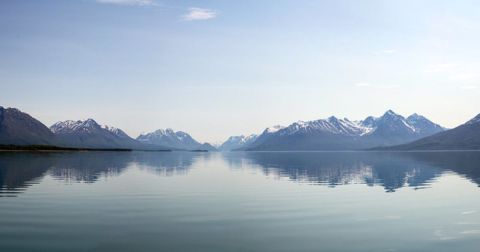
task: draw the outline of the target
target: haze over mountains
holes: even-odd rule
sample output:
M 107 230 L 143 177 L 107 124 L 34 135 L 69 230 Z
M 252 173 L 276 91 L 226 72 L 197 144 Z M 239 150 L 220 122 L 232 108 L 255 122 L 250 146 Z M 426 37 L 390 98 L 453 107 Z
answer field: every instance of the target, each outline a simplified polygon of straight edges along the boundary
M 418 114 L 412 114 L 406 118 L 389 110 L 379 117 L 370 116 L 361 121 L 353 121 L 346 118 L 341 119 L 333 116 L 328 118 L 311 121 L 299 121 L 286 126 L 275 126 L 267 128 L 259 135 L 254 134 L 229 137 L 218 149 L 224 151 L 236 150 L 257 151 L 345 150 L 384 149 L 401 150 L 480 149 L 480 115 L 454 129 L 448 130 Z M 213 151 L 217 149 L 208 143 L 200 143 L 187 133 L 170 129 L 158 130 L 150 133 L 142 134 L 135 139 L 130 137 L 121 129 L 109 126 L 102 126 L 92 119 L 74 121 L 70 120 L 56 123 L 48 128 L 36 119 L 17 109 L 0 107 L 0 145 L 53 145 L 62 147 L 107 149 L 112 148 L 120 148 L 142 150 L 202 150 Z

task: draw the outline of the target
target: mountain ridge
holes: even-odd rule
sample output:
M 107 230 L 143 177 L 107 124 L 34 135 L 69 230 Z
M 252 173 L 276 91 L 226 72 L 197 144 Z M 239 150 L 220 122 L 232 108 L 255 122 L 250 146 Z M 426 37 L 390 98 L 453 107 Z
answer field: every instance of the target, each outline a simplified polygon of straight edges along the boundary
M 349 150 L 362 149 L 380 146 L 386 146 L 409 142 L 445 130 L 442 126 L 436 124 L 424 117 L 415 113 L 406 118 L 398 114 L 391 110 L 387 110 L 382 116 L 378 117 L 369 116 L 362 120 L 350 120 L 347 118 L 340 119 L 334 116 L 323 119 L 308 121 L 298 121 L 286 126 L 278 126 L 273 129 L 268 127 L 257 137 L 255 141 L 248 146 L 244 146 L 236 150 L 248 150 L 252 151 L 265 150 Z
M 165 129 L 159 129 L 152 132 L 142 134 L 137 137 L 136 140 L 143 143 L 159 145 L 164 146 L 175 149 L 184 150 L 202 150 L 213 151 L 218 150 L 209 143 L 200 143 L 187 133 L 182 131 L 175 131 L 169 127 Z
M 28 114 L 21 111 L 15 108 L 5 108 L 0 106 L 0 144 L 27 145 L 48 145 L 53 144 L 53 133 L 42 123 Z
M 90 118 L 85 120 L 69 120 L 57 122 L 50 127 L 50 129 L 55 136 L 55 141 L 58 145 L 66 147 L 98 148 L 126 148 L 150 150 L 157 149 L 162 150 L 167 149 L 163 146 L 147 145 L 139 142 L 129 136 L 122 130 L 118 128 L 106 125 L 100 125 L 93 119 Z
M 219 150 L 226 151 L 234 150 L 247 146 L 252 143 L 257 139 L 258 135 L 254 134 L 250 134 L 252 135 L 244 136 L 246 135 L 232 136 L 230 137 L 218 147 Z
M 434 134 L 409 143 L 381 148 L 374 148 L 374 150 L 398 150 L 403 151 L 426 150 L 480 150 L 480 114 L 463 124 L 451 129 Z
M 242 135 L 229 137 L 219 148 L 221 150 L 354 150 L 378 148 L 393 149 L 480 149 L 480 135 L 480 114 L 474 117 L 458 127 L 449 130 L 416 113 L 404 117 L 388 109 L 384 114 L 378 117 L 369 116 L 362 120 L 353 120 L 331 116 L 327 118 L 309 121 L 297 121 L 287 126 L 278 125 L 266 128 L 260 134 Z M 213 151 L 217 149 L 209 143 L 201 143 L 197 141 L 187 133 L 182 131 L 174 131 L 169 128 L 139 135 L 135 140 L 119 128 L 98 124 L 94 119 L 78 120 L 68 120 L 55 123 L 49 128 L 33 117 L 15 108 L 5 108 L 0 105 L 0 145 L 27 145 L 68 147 L 77 148 L 108 148 L 112 149 L 125 148 L 150 150 L 154 149 L 201 150 Z

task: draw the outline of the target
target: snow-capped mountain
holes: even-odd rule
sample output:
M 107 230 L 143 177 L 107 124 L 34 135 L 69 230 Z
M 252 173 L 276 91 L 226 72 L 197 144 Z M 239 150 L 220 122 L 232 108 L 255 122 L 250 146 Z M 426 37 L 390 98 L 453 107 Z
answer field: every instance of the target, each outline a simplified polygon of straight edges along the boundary
M 376 117 L 370 116 L 363 120 L 359 121 L 352 121 L 346 118 L 340 119 L 333 116 L 326 119 L 322 119 L 311 121 L 300 121 L 293 123 L 287 127 L 278 127 L 272 132 L 268 128 L 251 144 L 245 149 L 256 150 L 345 150 L 369 148 L 377 146 L 393 145 L 412 141 L 444 130 L 444 128 L 434 123 L 422 116 L 415 114 L 411 115 L 407 119 L 391 110 L 389 110 L 380 117 Z
M 280 131 L 286 128 L 285 126 L 277 125 L 273 125 L 275 126 L 268 127 L 260 134 L 255 137 L 250 143 L 246 143 L 241 147 L 233 150 L 243 150 L 252 149 L 260 145 L 268 140 L 274 136 Z
M 128 136 L 125 132 L 120 129 L 106 125 L 104 126 L 99 125 L 95 120 L 91 119 L 85 120 L 70 120 L 58 122 L 52 125 L 49 129 L 55 134 L 56 142 L 59 146 L 71 147 L 94 148 L 122 148 L 145 149 L 165 149 L 165 147 L 147 145 L 143 144 Z
M 421 132 L 427 134 L 431 134 L 429 135 L 436 133 L 440 131 L 446 130 L 446 128 L 432 122 L 423 116 L 422 116 L 415 113 L 406 118 L 406 121 L 415 128 L 416 132 Z
M 332 116 L 326 119 L 321 119 L 313 121 L 303 122 L 305 121 L 299 121 L 294 123 L 289 126 L 279 130 L 277 134 L 280 135 L 306 134 L 321 131 L 328 132 L 334 134 L 353 136 L 363 135 L 370 132 L 372 128 L 364 126 L 361 122 L 351 121 L 347 118 L 341 119 Z
M 101 126 L 96 123 L 93 119 L 89 119 L 85 120 L 80 120 L 76 121 L 72 120 L 61 121 L 54 124 L 50 127 L 50 129 L 53 133 L 58 134 L 65 134 L 75 132 L 93 132 L 93 131 L 101 128 Z
M 285 128 L 285 126 L 277 125 L 273 125 L 275 126 L 268 127 L 263 131 L 262 135 L 265 134 L 271 134 L 275 133 L 280 130 Z
M 131 138 L 131 137 L 127 135 L 124 131 L 118 128 L 106 125 L 103 125 L 102 128 L 107 130 L 117 136 L 121 138 Z
M 463 124 L 455 128 L 443 131 L 437 133 L 406 144 L 381 148 L 379 149 L 396 150 L 480 150 L 480 114 Z
M 354 150 L 385 146 L 399 145 L 416 141 L 414 145 L 410 145 L 406 148 L 428 149 L 441 148 L 459 149 L 466 148 L 476 148 L 480 146 L 478 140 L 478 130 L 480 126 L 480 115 L 454 129 L 445 131 L 443 127 L 418 114 L 412 114 L 406 118 L 390 110 L 379 117 L 370 116 L 361 121 L 353 121 L 346 118 L 340 119 L 333 116 L 328 118 L 311 121 L 299 121 L 286 126 L 275 126 L 267 128 L 259 135 L 241 136 L 231 137 L 222 145 L 221 150 Z M 17 109 L 0 107 L 0 144 L 27 145 L 54 145 L 66 147 L 89 148 L 123 148 L 157 150 L 174 149 L 201 150 L 216 150 L 208 143 L 201 144 L 186 133 L 179 131 L 175 132 L 171 129 L 161 130 L 139 136 L 138 141 L 129 137 L 123 130 L 109 126 L 102 126 L 92 119 L 74 121 L 70 120 L 56 123 L 49 129 L 39 121 Z M 422 138 L 425 140 L 415 141 Z
M 51 126 L 50 129 L 53 133 L 58 134 L 78 133 L 81 132 L 88 133 L 92 133 L 96 131 L 107 131 L 116 136 L 122 138 L 126 138 L 131 139 L 124 131 L 118 128 L 106 125 L 100 126 L 94 119 L 88 119 L 83 121 L 81 120 L 76 121 L 70 120 L 58 122 Z
M 154 144 L 176 149 L 191 150 L 215 150 L 215 148 L 209 144 L 202 144 L 192 138 L 189 134 L 182 131 L 175 131 L 170 128 L 165 129 L 160 129 L 150 133 L 142 134 L 136 138 L 137 140 L 143 143 Z
M 441 126 L 434 123 L 423 116 L 416 114 L 417 113 L 411 115 L 406 118 L 390 110 L 388 110 L 384 115 L 378 118 L 369 119 L 368 124 L 372 129 L 369 133 L 364 136 L 364 140 L 380 146 L 395 145 L 410 142 L 430 135 L 446 130 Z M 362 122 L 363 126 L 367 124 Z
M 219 146 L 219 150 L 226 151 L 235 150 L 249 145 L 254 142 L 257 138 L 257 135 L 253 134 L 246 136 L 242 135 L 238 136 L 232 136 L 227 139 L 223 144 Z

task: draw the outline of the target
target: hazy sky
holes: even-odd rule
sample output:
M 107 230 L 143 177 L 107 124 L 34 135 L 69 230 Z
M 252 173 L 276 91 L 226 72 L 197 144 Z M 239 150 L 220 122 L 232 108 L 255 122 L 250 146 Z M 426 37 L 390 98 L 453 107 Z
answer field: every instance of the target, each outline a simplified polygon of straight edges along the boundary
M 480 113 L 480 1 L 297 1 L 177 1 L 131 0 L 68 0 L 50 1 L 2 0 L 0 6 L 0 106 L 20 108 L 48 125 L 60 120 L 93 118 L 99 122 L 121 128 L 134 137 L 141 133 L 169 127 L 191 133 L 193 137 L 201 141 L 219 142 L 231 135 L 258 133 L 268 126 L 276 124 L 285 125 L 298 120 L 312 120 L 335 115 L 352 119 L 362 119 L 369 115 L 379 116 L 389 108 L 405 116 L 417 112 L 446 127 L 454 127 Z

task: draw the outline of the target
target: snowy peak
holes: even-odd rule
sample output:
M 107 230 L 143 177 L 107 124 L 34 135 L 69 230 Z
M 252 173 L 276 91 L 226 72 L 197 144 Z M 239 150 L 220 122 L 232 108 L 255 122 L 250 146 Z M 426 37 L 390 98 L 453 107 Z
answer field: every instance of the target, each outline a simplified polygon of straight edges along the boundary
M 361 121 L 361 125 L 372 128 L 376 128 L 380 126 L 385 126 L 386 124 L 395 125 L 399 125 L 401 126 L 407 124 L 405 123 L 406 119 L 404 117 L 398 114 L 391 110 L 387 110 L 382 116 L 378 117 L 368 116 L 365 120 Z
M 141 148 L 145 147 L 127 135 L 125 132 L 118 128 L 106 125 L 101 126 L 94 119 L 89 119 L 85 120 L 69 120 L 55 123 L 49 128 L 55 135 L 56 140 L 59 145 L 69 147 L 98 148 L 125 148 L 129 149 L 134 148 Z
M 91 119 L 86 119 L 88 120 L 79 120 L 77 121 L 69 120 L 58 122 L 52 125 L 50 128 L 51 131 L 56 134 L 60 134 L 76 132 L 80 131 L 89 132 L 96 129 L 100 129 L 101 127 L 95 120 Z
M 232 136 L 228 138 L 226 142 L 244 143 L 254 140 L 257 136 L 258 135 L 252 134 L 248 136 L 241 135 L 239 136 Z
M 254 141 L 258 136 L 256 134 L 252 134 L 248 136 L 247 135 L 244 139 L 244 143 L 245 141 L 246 143 Z
M 178 138 L 182 140 L 184 139 L 191 138 L 191 136 L 189 134 L 182 131 L 179 131 L 175 132 L 175 134 Z
M 339 135 L 347 135 L 351 136 L 358 135 L 362 135 L 370 131 L 370 128 L 362 126 L 360 122 L 352 121 L 346 118 L 342 119 L 338 119 L 337 117 L 332 116 L 326 119 L 321 119 L 313 121 L 306 121 L 308 122 L 300 121 L 296 122 L 284 128 L 279 130 L 277 134 L 282 135 L 292 135 L 302 133 L 302 134 L 315 133 L 321 133 L 321 132 L 334 134 Z
M 393 136 L 397 135 L 399 136 L 416 135 L 416 128 L 412 125 L 410 125 L 404 117 L 396 113 L 391 110 L 389 110 L 382 115 L 382 116 L 378 118 L 374 118 L 368 117 L 369 121 L 365 123 L 363 123 L 364 125 L 369 124 L 372 129 L 369 135 L 379 135 L 383 137 Z
M 386 111 L 383 116 L 400 117 L 398 116 L 402 117 L 402 116 L 394 112 L 394 111 L 390 109 Z
M 415 132 L 420 133 L 431 134 L 436 133 L 445 129 L 441 126 L 437 124 L 434 123 L 425 117 L 421 115 L 415 113 L 407 117 L 406 122 L 410 125 L 415 129 Z
M 267 133 L 269 134 L 274 133 L 286 127 L 279 125 L 273 125 L 275 126 L 268 127 L 265 129 L 263 133 Z
M 239 136 L 232 136 L 227 139 L 219 148 L 221 150 L 232 150 L 239 149 L 248 145 L 252 143 L 256 140 L 257 136 L 258 135 L 252 134 L 248 136 L 241 135 Z
M 424 117 L 423 116 L 416 113 L 415 113 L 411 114 L 411 115 L 406 118 L 408 119 L 422 119 L 426 118 Z
M 146 134 L 153 135 L 164 136 L 175 135 L 175 132 L 170 128 L 166 128 L 168 129 L 159 129 L 153 132 L 149 133 Z
M 428 121 L 428 122 L 432 122 L 430 121 L 424 117 L 420 115 L 419 115 L 416 113 L 415 113 L 411 115 L 406 118 L 406 121 L 410 124 L 415 124 Z
M 371 128 L 365 127 L 364 127 L 358 122 L 351 121 L 347 118 L 341 119 L 339 119 L 333 116 L 332 116 L 328 118 L 328 122 L 332 125 L 334 129 L 332 132 L 336 132 L 337 134 L 354 135 L 362 135 L 369 132 Z
M 154 138 L 165 137 L 173 138 L 177 139 L 181 141 L 191 137 L 189 134 L 182 131 L 179 131 L 175 132 L 174 130 L 170 128 L 165 128 L 167 129 L 159 129 L 153 132 L 144 134 L 142 134 L 137 138 L 142 139 Z
M 195 150 L 205 149 L 206 146 L 210 148 L 207 150 L 212 150 L 211 146 L 203 144 L 203 145 L 191 137 L 188 133 L 181 131 L 175 131 L 170 128 L 165 129 L 159 129 L 155 131 L 150 133 L 142 134 L 136 139 L 139 141 L 145 143 L 164 146 L 176 149 Z
M 130 139 L 130 137 L 122 130 L 118 128 L 106 125 L 100 126 L 95 120 L 91 119 L 85 120 L 78 120 L 76 121 L 72 120 L 68 120 L 55 123 L 50 128 L 51 131 L 56 134 L 66 134 L 81 133 L 108 132 L 114 135 L 122 138 L 126 138 Z
M 360 124 L 371 129 L 369 134 L 416 134 L 422 132 L 428 132 L 432 131 L 430 128 L 431 127 L 435 128 L 432 130 L 442 130 L 442 127 L 433 123 L 424 117 L 417 114 L 416 113 L 408 117 L 407 119 L 401 115 L 396 113 L 392 110 L 388 110 L 380 117 L 376 117 L 370 116 L 361 121 Z
M 103 125 L 102 128 L 106 130 L 119 137 L 126 138 L 130 138 L 124 131 L 118 128 L 106 125 Z
M 364 120 L 360 122 L 361 125 L 365 127 L 372 128 L 376 126 L 376 124 L 377 118 L 376 118 L 372 116 L 368 116 L 368 117 L 364 119 Z
M 274 130 L 267 128 L 256 140 L 250 147 L 250 149 L 260 149 L 264 150 L 273 149 L 326 149 L 330 148 L 339 149 L 365 148 L 383 145 L 389 145 L 411 141 L 445 130 L 442 127 L 417 114 L 410 115 L 407 119 L 391 110 L 388 110 L 379 117 L 370 116 L 361 121 L 354 121 L 347 118 L 340 119 L 340 118 L 333 116 L 323 119 L 308 121 L 298 121 L 293 123 L 286 127 L 278 127 Z
M 401 121 L 406 119 L 402 116 L 398 114 L 391 110 L 389 110 L 385 112 L 378 120 L 383 121 L 392 121 L 396 122 Z

